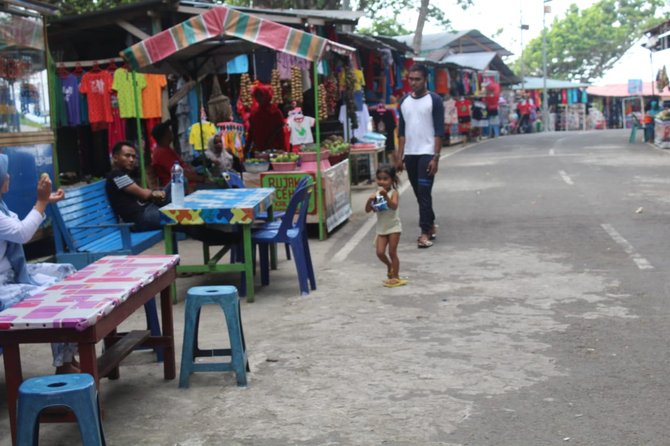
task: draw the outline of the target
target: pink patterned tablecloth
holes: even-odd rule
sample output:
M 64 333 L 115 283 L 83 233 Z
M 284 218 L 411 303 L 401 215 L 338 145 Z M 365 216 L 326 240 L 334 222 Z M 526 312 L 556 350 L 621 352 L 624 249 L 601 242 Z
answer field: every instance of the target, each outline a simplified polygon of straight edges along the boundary
M 139 255 L 135 256 L 108 256 L 91 264 L 63 280 L 0 312 L 0 330 L 54 328 L 74 328 L 79 331 L 85 330 L 126 300 L 129 296 L 151 282 L 170 268 L 179 263 L 179 255 Z

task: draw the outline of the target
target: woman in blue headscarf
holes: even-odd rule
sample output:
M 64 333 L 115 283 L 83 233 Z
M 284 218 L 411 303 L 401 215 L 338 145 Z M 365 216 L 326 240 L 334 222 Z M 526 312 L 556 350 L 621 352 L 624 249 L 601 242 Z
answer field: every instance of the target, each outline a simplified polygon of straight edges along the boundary
M 30 264 L 26 262 L 23 245 L 31 239 L 44 219 L 46 207 L 49 203 L 54 203 L 65 197 L 62 189 L 52 193 L 52 184 L 48 175 L 44 174 L 40 177 L 37 187 L 37 200 L 33 208 L 22 221 L 17 215 L 9 210 L 4 200 L 4 195 L 9 191 L 10 177 L 8 173 L 8 156 L 0 153 L 0 312 L 46 287 L 63 279 L 77 270 L 70 264 L 52 264 L 48 263 Z M 74 356 L 76 352 L 76 344 L 60 344 L 52 344 L 54 365 L 59 373 L 77 371 Z

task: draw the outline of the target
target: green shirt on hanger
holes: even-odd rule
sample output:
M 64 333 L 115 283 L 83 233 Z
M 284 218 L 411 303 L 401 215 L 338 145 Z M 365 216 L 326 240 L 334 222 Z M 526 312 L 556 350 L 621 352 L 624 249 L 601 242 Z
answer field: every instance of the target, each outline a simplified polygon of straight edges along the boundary
M 137 82 L 137 95 L 138 107 L 136 109 L 134 101 L 135 99 L 132 82 L 133 78 L 131 73 L 126 68 L 119 68 L 114 72 L 112 89 L 117 92 L 120 116 L 122 118 L 133 118 L 137 115 L 136 110 L 139 110 L 140 116 L 142 118 L 142 90 L 147 86 L 145 75 L 141 73 L 135 73 L 135 77 Z

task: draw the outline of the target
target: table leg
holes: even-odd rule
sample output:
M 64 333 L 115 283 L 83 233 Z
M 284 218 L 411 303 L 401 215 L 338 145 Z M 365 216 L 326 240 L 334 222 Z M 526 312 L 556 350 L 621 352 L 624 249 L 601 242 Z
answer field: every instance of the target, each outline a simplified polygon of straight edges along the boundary
M 9 344 L 5 343 L 3 346 L 3 355 L 7 397 L 12 444 L 16 444 L 17 411 L 18 389 L 23 379 L 20 356 L 20 348 L 18 344 Z
M 172 306 L 171 297 L 171 288 L 166 288 L 161 291 L 161 313 L 163 337 L 168 339 L 167 343 L 164 347 L 164 379 L 169 380 L 175 379 L 176 375 L 174 336 L 174 332 Z
M 172 225 L 164 225 L 163 227 L 164 233 L 164 237 L 165 253 L 169 255 L 174 254 L 174 250 L 173 239 L 175 243 L 177 242 L 173 238 L 173 234 Z M 176 281 L 171 284 L 170 288 L 170 292 L 172 296 L 172 302 L 176 304 L 177 302 Z
M 120 376 L 119 367 L 117 366 L 107 375 L 108 379 L 113 380 L 119 379 Z M 108 338 L 110 337 L 105 337 L 104 342 L 105 349 L 109 349 L 113 345 L 117 342 L 116 341 L 112 341 Z M 115 329 L 107 336 L 113 336 L 117 334 L 117 329 Z
M 253 267 L 252 250 L 251 229 L 251 225 L 246 224 L 242 225 L 243 235 L 244 261 L 245 283 L 246 281 L 246 298 L 247 302 L 254 302 L 254 286 Z
M 82 372 L 90 374 L 94 379 L 99 391 L 99 376 L 97 364 L 97 358 L 95 346 L 95 343 L 81 343 L 80 341 L 78 348 L 80 359 L 80 366 Z
M 275 244 L 271 244 L 270 247 L 270 266 L 272 270 L 277 270 L 277 245 Z M 274 221 L 273 209 L 270 205 L 267 210 L 268 217 L 268 221 Z

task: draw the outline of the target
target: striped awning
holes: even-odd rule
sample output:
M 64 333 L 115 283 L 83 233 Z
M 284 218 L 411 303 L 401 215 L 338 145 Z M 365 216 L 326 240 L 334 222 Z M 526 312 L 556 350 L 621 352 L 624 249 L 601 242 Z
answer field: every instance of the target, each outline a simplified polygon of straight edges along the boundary
M 172 27 L 142 41 L 124 50 L 120 54 L 135 71 L 161 61 L 176 53 L 189 47 L 213 39 L 227 36 L 256 44 L 312 61 L 319 60 L 326 50 L 342 53 L 352 53 L 356 50 L 309 33 L 225 7 L 215 7 L 178 25 Z

